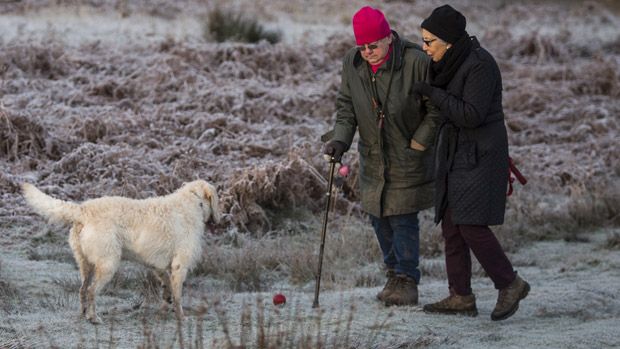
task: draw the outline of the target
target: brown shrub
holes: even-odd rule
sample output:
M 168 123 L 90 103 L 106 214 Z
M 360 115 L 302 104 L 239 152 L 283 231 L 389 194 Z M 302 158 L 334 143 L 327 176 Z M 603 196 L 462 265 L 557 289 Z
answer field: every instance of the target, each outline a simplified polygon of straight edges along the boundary
M 39 77 L 54 80 L 60 79 L 68 75 L 71 70 L 71 64 L 66 55 L 63 45 L 52 40 L 44 43 L 9 43 L 0 53 L 0 61 L 7 65 L 6 69 L 8 77 L 15 77 L 24 74 L 34 78 Z
M 91 88 L 91 95 L 96 96 L 100 96 L 105 97 L 109 99 L 116 100 L 121 100 L 134 97 L 135 93 L 133 89 L 133 84 L 130 84 L 126 81 L 120 83 L 114 80 L 109 80 L 96 85 Z
M 620 233 L 618 232 L 613 232 L 608 235 L 604 245 L 605 248 L 612 250 L 620 250 Z
M 616 97 L 620 97 L 620 65 L 615 60 L 603 59 L 589 60 L 586 64 L 580 65 L 575 73 L 576 77 L 570 88 L 573 93 L 578 96 L 593 95 L 606 95 Z
M 18 183 L 15 180 L 8 172 L 3 169 L 0 172 L 0 192 L 7 193 L 16 193 L 20 192 L 20 188 Z
M 39 123 L 28 116 L 16 114 L 0 106 L 0 157 L 6 158 L 10 161 L 16 161 L 26 157 L 46 157 L 54 159 L 58 159 L 62 152 L 62 144 L 49 135 L 46 129 Z
M 265 40 L 273 44 L 279 42 L 281 37 L 281 33 L 271 30 L 267 30 L 257 21 L 255 17 L 250 17 L 240 11 L 235 11 L 216 7 L 208 13 L 204 30 L 205 37 L 214 39 L 218 42 L 231 41 L 239 41 L 243 42 L 256 43 L 262 40 Z
M 93 143 L 102 138 L 106 136 L 108 131 L 108 128 L 105 122 L 99 119 L 95 119 L 87 118 L 83 123 L 82 127 L 80 127 L 79 131 L 81 138 Z
M 262 164 L 240 171 L 228 182 L 227 190 L 223 195 L 221 200 L 225 211 L 230 213 L 232 223 L 250 231 L 258 232 L 270 230 L 271 226 L 265 209 L 278 209 L 301 206 L 316 210 L 320 204 L 318 199 L 321 198 L 326 186 L 326 181 L 307 161 L 295 154 L 291 154 L 285 162 L 267 161 Z
M 558 35 L 551 36 L 535 32 L 514 40 L 507 40 L 504 45 L 502 52 L 504 57 L 508 57 L 521 59 L 527 62 L 542 63 L 552 61 L 563 61 L 570 56 L 566 43 L 570 35 L 568 32 Z
M 574 221 L 576 226 L 585 228 L 620 224 L 620 186 L 617 182 L 606 182 L 594 181 L 594 183 L 590 180 L 581 185 L 575 185 L 571 187 L 570 203 L 568 207 L 569 214 Z

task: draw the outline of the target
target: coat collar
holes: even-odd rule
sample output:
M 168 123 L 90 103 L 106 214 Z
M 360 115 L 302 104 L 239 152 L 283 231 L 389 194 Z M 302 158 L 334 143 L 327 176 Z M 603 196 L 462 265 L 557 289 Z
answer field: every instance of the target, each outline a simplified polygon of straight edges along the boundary
M 472 44 L 472 49 L 479 49 L 481 47 L 479 42 L 476 36 L 472 36 L 470 37 Z

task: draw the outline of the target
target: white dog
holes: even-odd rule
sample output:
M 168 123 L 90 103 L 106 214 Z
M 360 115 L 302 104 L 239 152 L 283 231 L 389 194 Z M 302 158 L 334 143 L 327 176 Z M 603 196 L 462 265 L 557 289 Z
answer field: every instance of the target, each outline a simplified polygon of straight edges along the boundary
M 82 284 L 80 290 L 80 314 L 93 323 L 101 323 L 95 308 L 95 296 L 111 279 L 119 266 L 122 256 L 133 259 L 154 268 L 164 287 L 164 299 L 174 303 L 177 316 L 182 320 L 183 314 L 181 303 L 182 287 L 187 274 L 196 264 L 201 256 L 203 245 L 202 238 L 206 223 L 211 219 L 215 223 L 219 223 L 220 215 L 216 190 L 211 184 L 201 180 L 185 184 L 175 192 L 166 196 L 137 200 L 121 197 L 104 197 L 86 201 L 80 204 L 55 199 L 45 194 L 29 183 L 22 184 L 23 195 L 30 206 L 39 214 L 47 218 L 50 222 L 71 224 L 69 242 L 80 271 Z

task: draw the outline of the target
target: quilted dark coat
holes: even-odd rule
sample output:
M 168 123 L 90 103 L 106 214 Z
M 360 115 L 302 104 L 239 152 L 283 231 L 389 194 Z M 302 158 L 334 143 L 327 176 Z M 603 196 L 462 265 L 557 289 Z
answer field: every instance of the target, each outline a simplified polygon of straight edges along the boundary
M 433 203 L 434 175 L 433 157 L 436 132 L 440 122 L 438 110 L 425 98 L 422 104 L 417 95 L 410 93 L 413 83 L 426 80 L 430 59 L 419 46 L 400 38 L 393 32 L 395 38 L 393 42 L 393 52 L 387 62 L 374 74 L 370 74 L 366 63 L 355 48 L 351 49 L 343 60 L 342 81 L 337 100 L 337 115 L 332 139 L 340 141 L 350 146 L 357 130 L 359 133 L 358 149 L 360 157 L 360 168 L 359 181 L 362 209 L 372 215 L 378 217 L 412 213 L 431 207 Z M 372 84 L 376 84 L 378 95 L 387 111 L 383 128 L 378 127 L 377 116 L 371 105 L 371 95 Z M 423 152 L 410 148 L 411 138 L 428 148 Z M 387 101 L 383 100 L 391 81 L 391 87 Z M 390 71 L 394 62 L 393 77 Z
M 472 51 L 448 84 L 447 89 L 433 88 L 429 98 L 439 109 L 444 120 L 438 134 L 436 149 L 435 223 L 439 223 L 444 216 L 446 207 L 450 206 L 454 224 L 482 225 L 497 225 L 503 223 L 506 201 L 506 192 L 509 174 L 507 134 L 502 106 L 502 81 L 500 71 L 496 62 L 490 53 L 480 46 L 476 38 L 472 37 Z

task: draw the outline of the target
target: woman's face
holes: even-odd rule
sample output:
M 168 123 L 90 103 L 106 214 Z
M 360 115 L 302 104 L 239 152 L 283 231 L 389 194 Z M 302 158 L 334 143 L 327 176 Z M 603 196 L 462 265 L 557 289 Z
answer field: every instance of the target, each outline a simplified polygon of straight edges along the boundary
M 389 36 L 369 44 L 361 45 L 357 47 L 361 54 L 362 58 L 372 65 L 375 65 L 381 62 L 385 57 L 389 51 L 389 47 L 392 41 L 391 34 Z
M 435 63 L 441 60 L 446 52 L 451 46 L 451 44 L 447 43 L 425 29 L 422 29 L 423 49 L 431 58 Z

